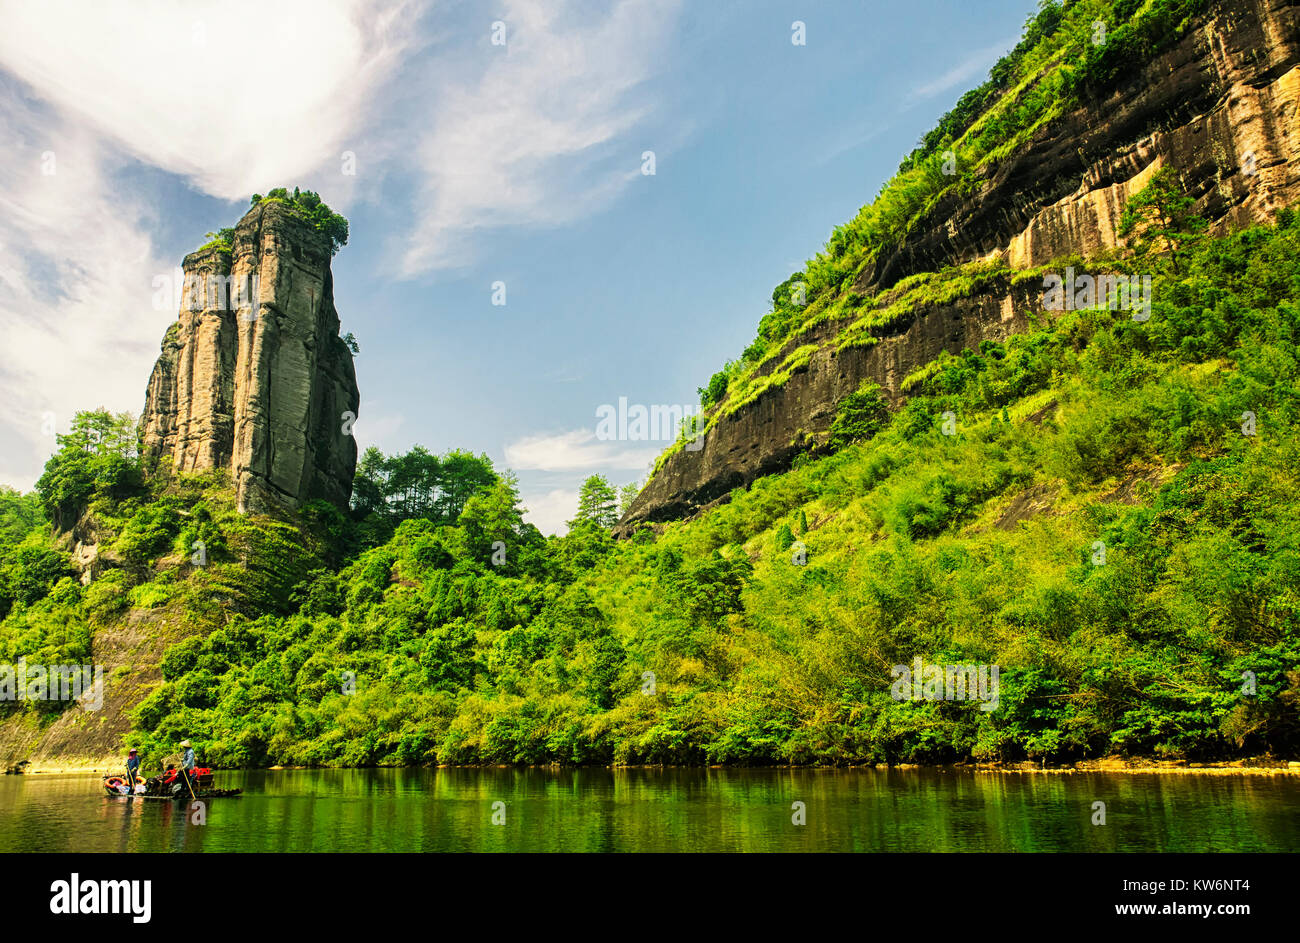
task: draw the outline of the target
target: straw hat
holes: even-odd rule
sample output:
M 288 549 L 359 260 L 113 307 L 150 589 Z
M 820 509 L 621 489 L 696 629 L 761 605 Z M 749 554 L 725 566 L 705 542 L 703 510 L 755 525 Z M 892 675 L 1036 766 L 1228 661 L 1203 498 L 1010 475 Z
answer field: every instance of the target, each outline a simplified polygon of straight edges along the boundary
M 184 740 L 180 742 L 179 746 L 183 748 L 190 748 L 191 744 L 189 740 Z

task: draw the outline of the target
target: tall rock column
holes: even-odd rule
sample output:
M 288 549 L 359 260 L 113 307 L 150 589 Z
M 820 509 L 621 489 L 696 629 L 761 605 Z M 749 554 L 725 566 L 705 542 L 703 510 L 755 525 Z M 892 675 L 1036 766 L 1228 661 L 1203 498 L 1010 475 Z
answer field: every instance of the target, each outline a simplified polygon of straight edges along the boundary
M 338 335 L 339 319 L 334 306 L 329 242 L 288 205 L 267 201 L 251 209 L 234 229 L 230 252 L 213 248 L 190 254 L 184 261 L 185 286 L 178 321 L 169 328 L 148 386 L 143 420 L 145 454 L 181 473 L 221 467 L 230 470 L 240 510 L 262 513 L 320 497 L 345 507 L 350 497 L 357 450 L 349 429 L 360 404 L 351 352 Z

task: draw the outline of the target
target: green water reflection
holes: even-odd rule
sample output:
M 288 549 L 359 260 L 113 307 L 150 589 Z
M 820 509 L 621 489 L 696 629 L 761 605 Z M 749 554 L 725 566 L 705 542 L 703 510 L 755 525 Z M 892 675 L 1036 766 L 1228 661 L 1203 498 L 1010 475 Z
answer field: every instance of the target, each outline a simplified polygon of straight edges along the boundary
M 31 775 L 0 778 L 0 852 L 69 851 L 122 852 L 209 851 L 278 852 L 321 851 L 1106 851 L 1292 851 L 1300 846 L 1300 781 L 1295 777 L 1108 774 L 1036 775 L 943 770 L 305 770 L 222 772 L 218 785 L 243 787 L 244 797 L 210 801 L 204 825 L 193 824 L 184 804 L 106 798 L 93 775 Z M 1092 825 L 1093 802 L 1106 802 L 1106 826 Z M 806 825 L 792 824 L 795 801 L 805 803 Z M 504 824 L 493 825 L 493 803 L 504 803 Z

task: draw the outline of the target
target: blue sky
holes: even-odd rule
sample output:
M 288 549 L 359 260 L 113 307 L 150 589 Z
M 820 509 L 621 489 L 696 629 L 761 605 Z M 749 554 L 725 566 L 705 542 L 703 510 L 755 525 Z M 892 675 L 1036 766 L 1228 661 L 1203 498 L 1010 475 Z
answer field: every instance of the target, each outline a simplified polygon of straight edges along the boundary
M 359 2 L 65 4 L 0 4 L 0 318 L 0 483 L 30 489 L 51 449 L 50 419 L 61 432 L 73 410 L 101 406 L 138 413 L 160 338 L 177 312 L 153 306 L 153 278 L 171 272 L 207 231 L 235 223 L 251 194 L 281 185 L 314 190 L 351 221 L 351 240 L 334 260 L 336 302 L 344 327 L 360 340 L 358 443 L 393 450 L 468 448 L 517 473 L 530 518 L 546 532 L 562 531 L 583 477 L 600 472 L 617 484 L 642 479 L 663 442 L 596 440 L 596 411 L 603 404 L 694 404 L 698 387 L 751 340 L 773 290 L 875 194 L 919 136 L 1017 40 L 1032 0 L 874 2 L 610 0 L 606 2 Z M 805 23 L 806 45 L 791 43 L 794 21 Z M 505 305 L 492 304 L 495 282 L 505 283 Z M 654 151 L 654 175 L 642 173 L 644 152 Z M 504 46 L 491 42 L 496 22 L 504 23 Z

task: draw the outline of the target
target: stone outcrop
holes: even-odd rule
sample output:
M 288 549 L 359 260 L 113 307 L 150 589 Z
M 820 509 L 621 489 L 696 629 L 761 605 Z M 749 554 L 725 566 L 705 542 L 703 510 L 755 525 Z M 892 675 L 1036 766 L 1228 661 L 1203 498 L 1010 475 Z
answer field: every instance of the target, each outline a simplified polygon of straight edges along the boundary
M 1223 231 L 1267 219 L 1278 209 L 1300 199 L 1300 5 L 1293 0 L 1220 0 L 1176 46 L 1149 63 L 1118 87 L 1040 129 L 1023 148 L 990 167 L 975 194 L 942 196 L 917 223 L 905 244 L 882 255 L 858 280 L 859 291 L 889 286 L 907 275 L 998 254 L 1017 267 L 1032 267 L 1072 253 L 1087 255 L 1114 246 L 1125 201 L 1162 165 L 1176 167 L 1189 194 L 1198 199 L 1197 211 Z
M 1039 129 L 1023 148 L 987 169 L 973 195 L 945 194 L 913 224 L 903 244 L 881 252 L 853 285 L 862 294 L 881 293 L 908 276 L 982 259 L 1002 258 L 1014 269 L 1036 267 L 1072 254 L 1087 256 L 1115 247 L 1124 203 L 1162 166 L 1174 167 L 1215 233 L 1269 220 L 1279 208 L 1300 201 L 1300 4 L 1293 0 L 1221 0 L 1173 47 L 1110 91 Z M 638 496 L 615 531 L 623 537 L 641 524 L 684 518 L 763 475 L 785 470 L 797 454 L 825 438 L 838 401 L 865 381 L 877 382 L 897 401 L 902 379 L 944 350 L 954 353 L 1023 329 L 1030 315 L 1041 308 L 1041 291 L 1013 290 L 1007 280 L 996 280 L 971 298 L 919 310 L 878 333 L 875 346 L 836 351 L 835 338 L 846 322 L 825 322 L 789 340 L 768 370 L 799 345 L 820 344 L 807 367 L 710 427 L 701 450 L 672 453 Z
M 820 344 L 806 368 L 795 372 L 783 385 L 769 389 L 749 405 L 718 421 L 707 433 L 699 450 L 673 453 L 646 485 L 614 533 L 627 536 L 637 525 L 685 518 L 759 477 L 787 470 L 796 455 L 824 443 L 838 403 L 865 382 L 877 383 L 896 402 L 902 379 L 946 350 L 977 349 L 981 340 L 1003 341 L 1012 334 L 1024 331 L 1042 289 L 1026 283 L 1013 287 L 1006 277 L 979 294 L 905 318 L 874 346 L 837 349 L 836 332 L 843 325 L 828 321 L 801 336 L 800 343 Z M 774 369 L 782 357 L 776 356 L 759 373 Z
M 185 283 L 178 320 L 169 327 L 148 385 L 143 419 L 143 453 L 161 469 L 187 473 L 216 468 L 229 470 L 241 511 L 263 513 L 320 497 L 345 507 L 350 497 L 357 450 L 350 427 L 357 414 L 359 398 L 351 352 L 339 336 L 339 318 L 334 306 L 329 242 L 286 204 L 265 201 L 248 212 L 235 228 L 229 252 L 215 247 L 192 253 L 183 260 Z

